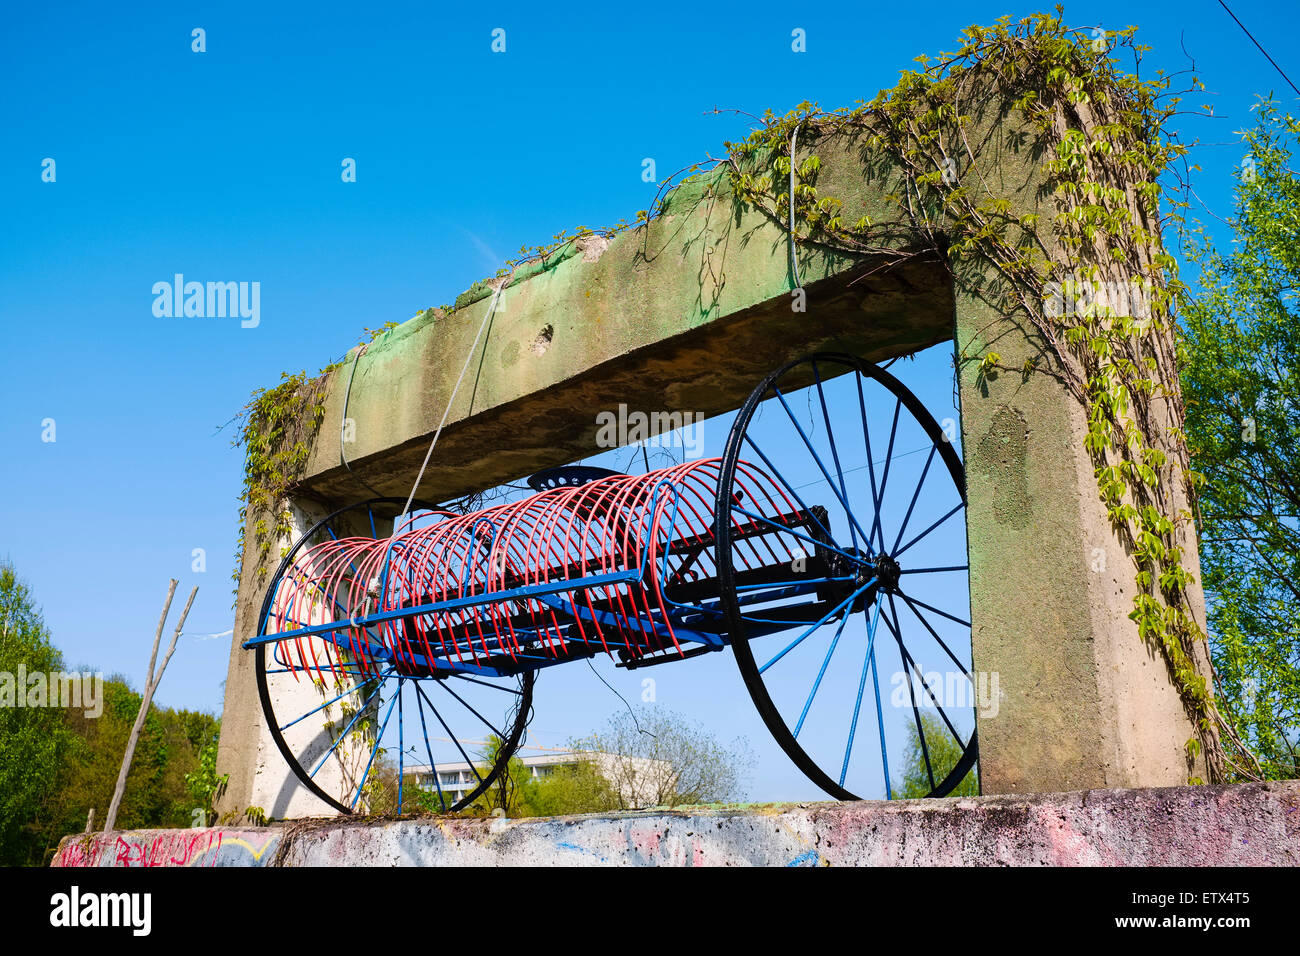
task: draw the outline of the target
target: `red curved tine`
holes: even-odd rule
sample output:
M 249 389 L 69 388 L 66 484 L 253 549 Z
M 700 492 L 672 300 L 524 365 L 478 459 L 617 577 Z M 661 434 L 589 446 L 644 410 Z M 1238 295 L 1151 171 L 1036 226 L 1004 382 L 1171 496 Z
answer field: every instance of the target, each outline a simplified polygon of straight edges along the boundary
M 672 626 L 667 592 L 675 584 L 715 576 L 713 515 L 721 462 L 714 457 L 633 476 L 614 475 L 581 485 L 548 489 L 523 499 L 463 515 L 426 511 L 402 519 L 390 539 L 344 538 L 305 548 L 278 582 L 267 624 L 269 634 L 337 621 L 342 642 L 299 636 L 281 654 L 289 670 L 339 678 L 339 667 L 351 662 L 362 676 L 379 672 L 369 643 L 378 639 L 400 668 L 435 667 L 437 660 L 482 664 L 517 659 L 525 651 L 567 657 L 571 640 L 636 657 L 680 647 Z M 366 615 L 434 604 L 456 598 L 502 595 L 517 588 L 573 580 L 574 588 L 554 594 L 587 612 L 565 622 L 550 599 L 515 595 L 468 607 L 408 615 L 367 627 L 351 623 Z M 749 462 L 740 462 L 735 481 L 747 508 L 772 520 L 798 512 L 778 483 Z M 759 524 L 733 516 L 734 543 L 734 559 L 740 568 L 789 559 L 775 552 Z M 596 575 L 643 568 L 641 582 L 583 584 Z

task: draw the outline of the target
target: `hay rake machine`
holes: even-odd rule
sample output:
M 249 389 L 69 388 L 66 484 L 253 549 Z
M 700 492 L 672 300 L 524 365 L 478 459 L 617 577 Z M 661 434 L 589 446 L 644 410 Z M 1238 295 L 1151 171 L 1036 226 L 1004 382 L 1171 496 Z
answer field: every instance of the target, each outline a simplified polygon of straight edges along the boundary
M 254 651 L 260 697 L 271 736 L 301 783 L 342 813 L 372 809 L 377 776 L 385 766 L 399 793 L 413 765 L 429 773 L 436 810 L 464 808 L 492 785 L 522 742 L 539 670 L 604 653 L 631 670 L 731 649 L 753 703 L 778 744 L 810 779 L 834 797 L 893 796 L 903 780 L 909 794 L 944 795 L 966 777 L 976 760 L 966 559 L 964 473 L 953 441 L 908 389 L 885 370 L 850 355 L 822 353 L 785 364 L 761 382 L 736 414 L 723 454 L 631 476 L 581 465 L 557 468 L 531 477 L 528 497 L 465 514 L 387 497 L 358 502 L 321 520 L 288 550 L 267 591 L 257 634 L 242 645 Z M 470 754 L 467 741 L 495 739 L 489 752 Z

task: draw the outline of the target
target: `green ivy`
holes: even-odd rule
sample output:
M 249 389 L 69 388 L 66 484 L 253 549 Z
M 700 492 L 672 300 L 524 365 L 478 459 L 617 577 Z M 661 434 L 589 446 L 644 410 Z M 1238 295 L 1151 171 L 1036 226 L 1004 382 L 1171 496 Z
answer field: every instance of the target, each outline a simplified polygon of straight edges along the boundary
M 1118 53 L 1143 54 L 1132 27 L 1098 37 L 1066 26 L 1058 13 L 964 30 L 960 48 L 903 75 L 898 85 L 851 109 L 825 112 L 807 101 L 782 117 L 768 113 L 744 142 L 729 144 L 728 172 L 735 196 L 784 226 L 790 223 L 791 134 L 813 149 L 825 135 L 848 130 L 865 137 L 869 159 L 886 157 L 903 175 L 898 216 L 952 265 L 977 261 L 998 280 L 981 294 L 996 296 L 1003 313 L 1025 315 L 1055 361 L 1046 370 L 1033 360 L 1009 370 L 996 351 L 958 359 L 976 363 L 978 382 L 1003 371 L 1051 373 L 1063 383 L 1086 410 L 1085 448 L 1094 461 L 1098 495 L 1118 536 L 1130 546 L 1137 591 L 1130 614 L 1141 638 L 1159 650 L 1199 732 L 1187 745 L 1189 760 L 1204 755 L 1212 779 L 1222 779 L 1228 759 L 1220 740 L 1241 750 L 1194 661 L 1195 645 L 1206 637 L 1193 617 L 1177 531 L 1194 533 L 1191 514 L 1173 495 L 1175 484 L 1194 502 L 1199 477 L 1192 471 L 1182 430 L 1162 425 L 1151 403 L 1165 401 L 1174 423 L 1183 419 L 1170 302 L 1180 286 L 1174 261 L 1160 246 L 1161 216 L 1178 218 L 1187 204 L 1161 184 L 1187 150 L 1166 128 L 1179 105 L 1165 76 L 1144 80 L 1120 69 Z M 1016 214 L 1009 198 L 991 193 L 967 141 L 969 94 L 980 89 L 997 91 L 1027 122 L 1045 159 L 1040 165 L 1057 200 L 1055 215 Z M 820 158 L 814 153 L 797 163 L 794 191 L 794 242 L 856 254 L 900 255 L 891 224 L 845 220 L 842 201 L 819 188 Z M 1139 275 L 1147 307 L 1142 318 L 1111 308 L 1050 315 L 1042 291 L 1055 282 L 1071 297 L 1103 289 L 1117 277 L 1126 284 Z M 1046 252 L 1055 246 L 1077 264 L 1071 270 Z M 1248 777 L 1245 761 L 1231 768 Z

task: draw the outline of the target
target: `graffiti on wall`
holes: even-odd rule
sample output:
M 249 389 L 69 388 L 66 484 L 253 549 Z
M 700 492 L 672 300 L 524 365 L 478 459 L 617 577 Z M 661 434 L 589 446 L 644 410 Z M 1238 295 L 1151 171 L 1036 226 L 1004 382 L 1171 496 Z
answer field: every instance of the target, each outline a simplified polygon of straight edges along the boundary
M 66 838 L 51 863 L 57 867 L 117 867 L 268 866 L 274 853 L 267 853 L 278 845 L 281 835 L 263 830 L 213 828 L 196 830 L 139 831 L 110 834 L 101 833 Z

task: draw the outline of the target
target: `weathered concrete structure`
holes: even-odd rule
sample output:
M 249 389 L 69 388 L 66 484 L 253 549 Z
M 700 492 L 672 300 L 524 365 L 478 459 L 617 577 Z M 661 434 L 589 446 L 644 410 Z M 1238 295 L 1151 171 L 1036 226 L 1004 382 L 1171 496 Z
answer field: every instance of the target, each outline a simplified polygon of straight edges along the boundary
M 845 199 L 844 218 L 897 223 L 894 251 L 859 258 L 809 245 L 798 253 L 808 311 L 793 313 L 786 232 L 781 223 L 733 198 L 726 176 L 718 172 L 672 192 L 662 217 L 611 239 L 593 238 L 517 275 L 504 293 L 421 486 L 421 498 L 441 500 L 583 457 L 595 451 L 594 411 L 618 406 L 690 409 L 712 414 L 735 409 L 761 377 L 785 360 L 828 346 L 879 361 L 949 339 L 967 357 L 995 346 L 1009 367 L 1042 355 L 1043 348 L 1022 316 L 1000 314 L 980 295 L 989 278 L 965 261 L 951 267 L 898 217 L 899 172 L 877 158 L 864 162 L 866 134 L 860 130 L 810 136 L 799 147 L 819 153 L 824 191 Z M 968 537 L 975 668 L 999 674 L 1004 697 L 996 717 L 979 725 L 981 782 L 986 793 L 1178 785 L 1206 773 L 1183 750 L 1195 731 L 1161 658 L 1142 642 L 1132 621 L 1132 565 L 1108 523 L 1084 443 L 1085 412 L 1050 375 L 978 377 L 974 364 L 960 364 L 958 379 L 969 498 Z M 346 449 L 355 475 L 385 494 L 406 495 L 489 304 L 491 289 L 482 283 L 462 296 L 451 321 L 420 316 L 378 338 L 358 360 L 347 401 L 356 436 Z M 232 775 L 223 810 L 257 806 L 276 817 L 313 813 L 314 799 L 294 803 L 292 779 L 261 727 L 250 654 L 238 646 L 255 631 L 264 582 L 251 547 L 244 558 L 227 687 L 219 771 Z M 1054 201 L 1014 116 L 994 102 L 971 142 L 980 180 L 1008 198 L 1014 210 L 1052 216 Z M 292 504 L 303 515 L 318 514 L 366 495 L 340 462 L 340 425 L 354 355 L 329 380 L 325 417 Z M 1184 542 L 1185 564 L 1199 578 L 1195 542 Z
M 266 828 L 143 831 L 66 837 L 55 856 L 54 866 L 531 866 L 890 866 L 990 865 L 994 866 L 1300 866 L 1300 782 L 887 802 L 783 804 L 508 820 L 500 819 L 432 818 L 375 824 L 339 821 Z

